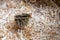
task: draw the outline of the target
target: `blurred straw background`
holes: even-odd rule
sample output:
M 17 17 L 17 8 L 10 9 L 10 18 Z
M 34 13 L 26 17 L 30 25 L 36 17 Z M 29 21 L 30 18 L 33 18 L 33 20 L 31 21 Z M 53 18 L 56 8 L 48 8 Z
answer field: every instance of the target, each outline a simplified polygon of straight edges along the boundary
M 60 40 L 60 0 L 0 0 L 0 40 Z M 14 20 L 15 19 L 14 16 L 16 15 L 20 15 L 24 13 L 31 14 L 31 17 L 33 18 L 29 19 L 29 24 L 22 29 L 24 30 L 20 30 L 17 26 Z

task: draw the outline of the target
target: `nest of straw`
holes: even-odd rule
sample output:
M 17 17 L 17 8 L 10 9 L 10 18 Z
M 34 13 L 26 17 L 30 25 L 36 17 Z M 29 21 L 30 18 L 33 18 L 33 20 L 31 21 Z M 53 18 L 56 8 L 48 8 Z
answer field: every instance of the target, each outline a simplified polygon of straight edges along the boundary
M 26 0 L 0 0 L 0 40 L 60 40 L 60 28 L 59 30 L 60 26 L 60 9 L 57 3 L 56 4 L 54 0 L 53 1 L 51 0 L 28 0 L 30 1 Z M 28 22 L 30 22 L 25 26 L 21 28 L 24 30 L 19 29 L 19 28 L 15 21 L 15 17 L 16 15 L 20 15 L 24 13 L 31 14 L 31 17 Z

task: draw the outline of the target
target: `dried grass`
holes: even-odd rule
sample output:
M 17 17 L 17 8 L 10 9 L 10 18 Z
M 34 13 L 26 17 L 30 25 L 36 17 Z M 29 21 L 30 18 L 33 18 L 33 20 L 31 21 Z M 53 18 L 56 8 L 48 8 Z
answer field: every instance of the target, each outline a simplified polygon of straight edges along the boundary
M 0 40 L 60 40 L 59 36 L 60 37 L 60 29 L 59 28 L 60 28 L 60 26 L 59 26 L 60 24 L 59 23 L 60 21 L 59 21 L 59 12 L 60 12 L 60 8 L 52 1 L 51 4 L 50 3 L 47 3 L 47 5 L 44 6 L 41 3 L 39 8 L 37 6 L 33 6 L 35 4 L 25 3 L 21 1 L 21 2 L 15 1 L 15 0 L 9 0 L 9 1 L 8 0 L 2 1 L 2 4 L 0 5 Z M 19 29 L 18 26 L 15 24 L 14 17 L 15 15 L 19 15 L 23 13 L 28 13 L 28 14 L 32 13 L 31 17 L 32 16 L 32 18 L 30 19 L 29 24 L 27 26 L 25 26 L 25 28 L 22 30 Z M 50 7 L 49 4 L 50 4 Z M 54 6 L 52 7 L 52 6 Z M 52 4 L 52 5 L 51 5 Z

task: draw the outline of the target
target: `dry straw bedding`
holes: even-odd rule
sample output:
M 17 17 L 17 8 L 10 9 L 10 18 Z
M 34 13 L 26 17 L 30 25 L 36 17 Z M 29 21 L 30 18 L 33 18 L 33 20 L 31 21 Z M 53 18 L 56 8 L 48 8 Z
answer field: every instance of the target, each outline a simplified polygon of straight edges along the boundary
M 52 2 L 48 4 L 45 5 L 44 3 L 39 6 L 40 7 L 36 7 L 39 5 L 35 5 L 36 3 L 33 4 L 33 5 L 29 3 L 25 3 L 19 0 L 20 1 L 12 0 L 6 0 L 2 1 L 0 0 L 1 1 L 0 4 L 0 40 L 60 40 L 59 36 L 60 38 L 60 23 L 59 19 L 60 21 L 59 16 L 60 8 L 54 3 Z M 23 30 L 19 29 L 14 20 L 15 19 L 15 15 L 20 15 L 24 13 L 31 14 L 31 19 L 30 17 L 28 25 L 24 26 Z M 52 3 L 52 5 L 48 5 L 51 4 Z M 30 0 L 30 1 L 31 1 L 32 0 Z M 44 7 L 43 5 L 44 4 Z M 55 5 L 54 6 L 54 4 L 55 4 Z

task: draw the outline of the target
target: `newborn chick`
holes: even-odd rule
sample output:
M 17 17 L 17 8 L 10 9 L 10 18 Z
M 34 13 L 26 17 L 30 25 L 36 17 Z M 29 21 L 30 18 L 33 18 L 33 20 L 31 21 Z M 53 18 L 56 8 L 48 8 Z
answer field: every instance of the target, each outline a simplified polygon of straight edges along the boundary
M 31 19 L 31 15 L 29 14 L 22 13 L 24 14 L 20 15 L 16 15 L 15 17 L 15 21 L 18 26 L 20 29 L 24 28 L 24 25 L 25 27 L 28 23 L 30 17 Z

